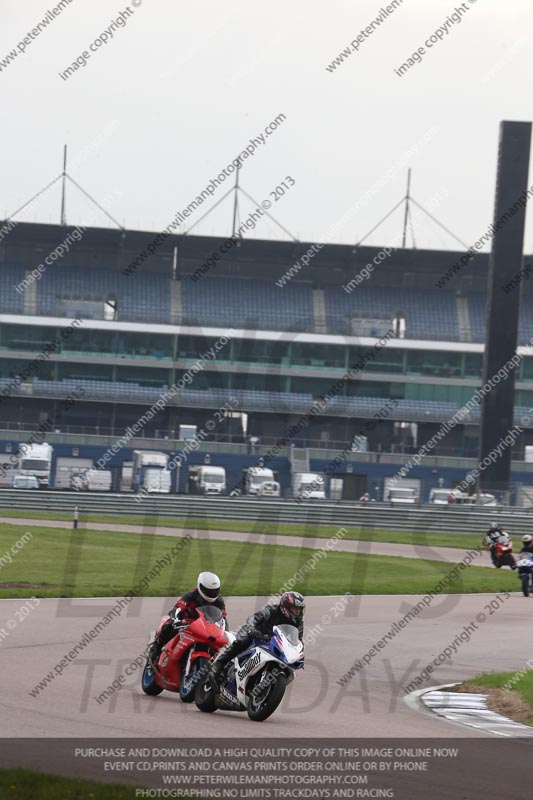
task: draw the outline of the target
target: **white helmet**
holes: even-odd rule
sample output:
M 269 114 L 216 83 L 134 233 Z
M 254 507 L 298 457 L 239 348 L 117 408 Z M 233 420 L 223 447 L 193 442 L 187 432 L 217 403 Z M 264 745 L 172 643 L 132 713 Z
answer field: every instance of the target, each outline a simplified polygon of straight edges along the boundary
M 213 603 L 218 598 L 221 584 L 219 577 L 215 574 L 211 572 L 202 572 L 198 575 L 197 584 L 197 588 L 199 593 L 204 600 L 209 603 Z

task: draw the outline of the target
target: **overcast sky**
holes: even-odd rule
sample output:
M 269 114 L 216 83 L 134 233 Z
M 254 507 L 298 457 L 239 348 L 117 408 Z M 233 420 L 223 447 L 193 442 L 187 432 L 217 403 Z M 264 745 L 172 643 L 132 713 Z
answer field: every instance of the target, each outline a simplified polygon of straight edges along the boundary
M 464 242 L 472 245 L 492 222 L 499 124 L 502 119 L 532 120 L 533 4 L 530 0 L 465 0 L 460 23 L 451 24 L 431 49 L 423 44 L 461 4 L 452 0 L 405 0 L 332 72 L 325 68 L 379 15 L 387 0 L 272 0 L 262 3 L 245 0 L 131 0 L 129 7 L 117 0 L 74 0 L 27 45 L 23 40 L 56 4 L 51 0 L 1 0 L 0 64 L 13 49 L 19 53 L 1 69 L 2 127 L 0 214 L 9 215 L 61 171 L 62 145 L 68 143 L 71 175 L 127 228 L 160 231 L 280 113 L 287 118 L 242 165 L 240 184 L 259 202 L 271 197 L 274 216 L 299 240 L 353 243 L 360 240 L 405 194 L 407 152 L 411 151 L 412 193 Z M 112 225 L 70 186 L 66 218 L 69 224 Z M 59 222 L 60 194 L 58 185 L 16 218 L 26 221 Z M 455 249 L 456 243 L 432 223 L 414 221 L 417 247 Z M 232 205 L 230 197 L 195 230 L 206 235 L 230 234 Z M 365 243 L 385 245 L 398 238 L 403 216 L 399 211 Z M 268 219 L 247 235 L 256 238 L 286 238 Z M 125 26 L 116 28 L 108 43 L 90 51 L 90 45 L 124 12 Z M 64 81 L 60 76 L 84 50 L 91 53 L 87 63 Z M 423 58 L 400 77 L 394 71 L 422 46 Z M 288 176 L 296 181 L 278 201 L 269 194 Z M 533 252 L 533 214 L 528 214 L 525 249 Z M 233 185 L 232 176 L 214 192 L 213 204 Z M 384 186 L 361 201 L 383 175 L 389 175 Z M 243 220 L 253 207 L 241 196 L 240 215 Z M 206 203 L 189 219 L 192 225 L 208 207 Z M 344 225 L 336 223 L 360 202 Z

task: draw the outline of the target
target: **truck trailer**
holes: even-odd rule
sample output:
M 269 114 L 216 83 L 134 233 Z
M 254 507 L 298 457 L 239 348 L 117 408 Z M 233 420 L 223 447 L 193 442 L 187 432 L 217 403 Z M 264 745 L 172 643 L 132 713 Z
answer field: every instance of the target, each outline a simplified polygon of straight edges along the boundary
M 170 493 L 171 483 L 171 473 L 168 468 L 168 457 L 165 453 L 157 451 L 139 450 L 135 450 L 133 454 L 132 477 L 131 487 L 134 492 L 161 493 Z
M 40 444 L 20 445 L 18 475 L 36 476 L 40 488 L 48 488 L 50 485 L 50 479 L 53 450 L 52 446 L 46 443 Z

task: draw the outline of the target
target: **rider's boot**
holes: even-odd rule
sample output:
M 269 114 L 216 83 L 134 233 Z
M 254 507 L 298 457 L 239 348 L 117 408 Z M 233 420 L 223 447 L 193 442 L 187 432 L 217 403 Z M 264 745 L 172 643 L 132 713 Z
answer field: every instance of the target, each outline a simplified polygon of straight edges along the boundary
M 242 645 L 237 639 L 231 644 L 229 645 L 220 652 L 211 664 L 211 674 L 215 682 L 218 683 L 225 667 L 242 649 Z

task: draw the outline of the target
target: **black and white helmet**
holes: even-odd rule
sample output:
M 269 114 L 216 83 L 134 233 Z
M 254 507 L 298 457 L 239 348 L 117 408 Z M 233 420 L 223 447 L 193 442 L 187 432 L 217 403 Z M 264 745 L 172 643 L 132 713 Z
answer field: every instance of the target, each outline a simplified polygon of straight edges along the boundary
M 197 584 L 197 589 L 202 598 L 209 603 L 213 603 L 218 597 L 220 593 L 221 582 L 218 576 L 211 572 L 202 572 L 198 575 Z
M 504 534 L 503 530 L 500 525 L 496 524 L 492 524 L 489 529 L 487 533 L 488 539 L 489 537 L 492 541 L 496 541 Z

